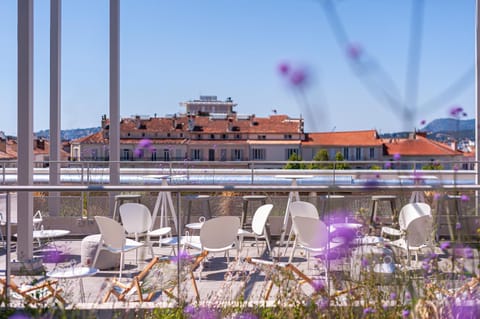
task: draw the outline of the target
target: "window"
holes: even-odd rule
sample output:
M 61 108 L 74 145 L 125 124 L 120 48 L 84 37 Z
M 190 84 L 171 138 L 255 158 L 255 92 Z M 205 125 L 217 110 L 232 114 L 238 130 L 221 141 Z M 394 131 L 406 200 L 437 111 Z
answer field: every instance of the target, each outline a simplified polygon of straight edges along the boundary
M 261 140 L 266 140 L 266 135 L 258 135 L 258 139 Z
M 215 139 L 215 135 L 213 134 L 211 134 L 210 137 L 210 139 Z
M 222 134 L 222 139 L 227 139 L 227 135 L 226 134 Z
M 233 149 L 232 152 L 232 160 L 234 161 L 238 161 L 242 160 L 242 150 L 240 149 Z
M 222 161 L 226 161 L 227 159 L 227 150 L 225 149 L 221 149 L 220 154 L 220 160 Z
M 292 155 L 293 154 L 297 154 L 298 156 L 299 151 L 298 153 L 298 149 L 294 148 L 295 149 L 286 149 L 286 153 L 287 161 Z
M 200 161 L 201 159 L 201 150 L 199 149 L 192 149 L 191 155 L 192 159 L 193 160 L 195 160 Z
M 241 135 L 240 134 L 236 134 L 235 137 L 237 139 L 241 139 Z
M 92 160 L 97 160 L 98 156 L 98 150 L 96 149 L 92 149 L 91 152 L 91 156 Z
M 284 137 L 284 139 L 292 139 L 292 135 L 290 134 L 285 134 Z
M 253 149 L 252 159 L 255 160 L 265 160 L 266 158 L 266 149 Z
M 355 150 L 355 159 L 357 160 L 361 160 L 361 148 L 358 148 L 358 146 Z
M 131 159 L 130 154 L 130 150 L 128 149 L 123 149 L 122 154 L 123 152 L 123 159 L 125 160 L 129 160 Z
M 156 161 L 157 159 L 157 149 L 152 149 L 151 152 L 151 159 L 152 161 Z
M 164 149 L 163 151 L 164 157 L 164 161 L 170 161 L 170 153 L 169 149 Z
M 343 155 L 345 160 L 348 160 L 349 158 L 349 148 L 345 147 L 343 150 Z
M 375 150 L 372 146 L 369 150 L 369 155 L 370 159 L 374 159 L 375 157 Z
M 199 139 L 201 139 L 201 134 L 197 134 L 197 139 L 201 140 Z

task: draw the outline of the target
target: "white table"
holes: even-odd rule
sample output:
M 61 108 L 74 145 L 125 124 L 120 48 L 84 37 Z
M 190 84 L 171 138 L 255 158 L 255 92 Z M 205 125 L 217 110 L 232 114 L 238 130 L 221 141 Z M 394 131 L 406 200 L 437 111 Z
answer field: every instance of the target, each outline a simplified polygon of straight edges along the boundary
M 53 239 L 56 238 L 62 237 L 67 235 L 70 234 L 70 230 L 52 229 L 45 230 L 41 229 L 42 230 L 34 230 L 33 233 L 33 239 L 37 241 L 40 247 L 41 245 L 41 240 L 45 240 L 48 241 Z M 18 234 L 14 234 L 14 237 L 18 237 Z
M 186 236 L 179 236 L 181 237 L 175 236 L 171 237 L 162 239 L 160 242 L 161 245 L 171 246 L 172 248 L 172 252 L 177 255 L 179 254 L 175 252 L 175 248 L 179 246 L 180 246 L 181 249 L 185 249 L 186 247 L 190 248 L 201 249 L 201 247 L 200 236 L 188 235 L 184 235 Z
M 397 177 L 401 180 L 399 181 L 408 180 L 412 180 L 414 183 L 414 185 L 420 185 L 424 184 L 428 180 L 437 180 L 438 178 L 437 176 L 431 175 L 424 175 L 420 174 L 416 175 L 415 174 L 413 175 L 400 175 Z M 424 193 L 423 191 L 413 191 L 411 196 L 410 199 L 410 203 L 419 202 L 425 202 Z
M 289 219 L 289 211 L 290 203 L 294 201 L 300 201 L 299 191 L 291 191 L 288 197 L 286 209 L 282 226 L 280 240 L 280 245 L 283 245 L 286 231 L 286 229 Z M 292 186 L 296 186 L 298 185 L 297 180 L 300 179 L 304 179 L 313 178 L 313 175 L 276 175 L 275 178 L 282 179 L 289 179 L 291 180 L 291 184 Z
M 98 272 L 97 268 L 68 266 L 64 268 L 55 268 L 54 270 L 47 272 L 47 276 L 51 278 L 60 279 L 79 279 L 81 301 L 85 303 L 85 294 L 83 282 L 84 277 L 94 276 Z

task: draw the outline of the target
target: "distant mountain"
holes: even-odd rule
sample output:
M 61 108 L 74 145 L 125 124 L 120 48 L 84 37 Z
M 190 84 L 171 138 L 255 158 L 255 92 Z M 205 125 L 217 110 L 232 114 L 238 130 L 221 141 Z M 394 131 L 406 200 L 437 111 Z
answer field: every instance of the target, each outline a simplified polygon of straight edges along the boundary
M 75 129 L 61 130 L 61 139 L 64 140 L 68 140 L 68 141 L 76 139 L 96 133 L 100 131 L 102 129 L 99 127 L 94 127 L 92 128 L 83 128 Z M 50 131 L 48 130 L 42 130 L 35 133 L 36 137 L 43 137 L 49 139 L 50 137 Z
M 449 118 L 444 118 L 442 119 L 436 119 L 429 123 L 421 130 L 426 132 L 435 133 L 458 131 L 466 131 L 475 130 L 475 119 L 464 120 L 460 120 Z

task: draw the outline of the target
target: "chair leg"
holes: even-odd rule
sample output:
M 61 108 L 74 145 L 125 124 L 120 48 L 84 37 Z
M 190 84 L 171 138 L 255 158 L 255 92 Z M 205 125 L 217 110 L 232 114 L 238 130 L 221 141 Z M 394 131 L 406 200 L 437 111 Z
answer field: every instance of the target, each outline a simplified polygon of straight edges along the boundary
M 121 252 L 120 257 L 120 265 L 119 274 L 119 278 L 122 278 L 122 273 L 124 261 L 124 252 Z
M 292 250 L 289 258 L 289 263 L 291 263 L 293 258 L 297 243 L 297 239 L 296 238 L 293 244 Z

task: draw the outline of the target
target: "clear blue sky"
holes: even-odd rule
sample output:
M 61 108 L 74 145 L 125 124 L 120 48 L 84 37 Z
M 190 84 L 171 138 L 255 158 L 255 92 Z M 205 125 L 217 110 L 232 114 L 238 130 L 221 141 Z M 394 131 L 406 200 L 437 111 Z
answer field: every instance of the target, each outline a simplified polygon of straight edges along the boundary
M 463 107 L 470 118 L 474 118 L 475 0 L 425 0 L 421 22 L 416 32 L 421 45 L 414 47 L 418 57 L 408 62 L 411 32 L 412 6 L 423 2 L 419 0 L 208 0 L 204 1 L 192 0 L 121 0 L 121 116 L 142 115 L 159 116 L 184 111 L 178 103 L 205 95 L 217 95 L 221 100 L 230 97 L 238 103 L 237 113 L 267 116 L 273 111 L 293 117 L 305 116 L 306 131 L 316 131 L 376 129 L 382 133 L 420 127 L 420 122 L 448 116 L 448 111 L 454 104 Z M 63 0 L 62 8 L 62 129 L 99 126 L 102 114 L 108 114 L 108 0 Z M 17 131 L 16 64 L 16 38 L 17 0 L 0 0 L 0 130 L 15 135 Z M 34 130 L 49 129 L 49 0 L 35 0 Z M 291 86 L 278 70 L 278 65 L 285 62 L 294 70 L 306 70 L 308 83 L 300 88 Z M 328 7 L 327 3 L 333 3 L 337 18 Z M 405 104 L 413 115 L 405 118 Z M 346 54 L 348 46 L 354 50 L 350 55 Z

